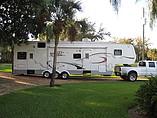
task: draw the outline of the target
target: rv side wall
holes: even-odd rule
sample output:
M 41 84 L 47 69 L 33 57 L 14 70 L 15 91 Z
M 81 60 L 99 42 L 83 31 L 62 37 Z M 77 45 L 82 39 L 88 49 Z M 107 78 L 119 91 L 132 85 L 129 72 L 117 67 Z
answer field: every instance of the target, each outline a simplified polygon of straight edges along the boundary
M 82 74 L 87 73 L 105 75 L 111 75 L 113 71 L 115 64 L 131 64 L 135 62 L 136 56 L 135 51 L 132 45 L 124 44 L 120 44 L 105 42 L 60 42 L 58 46 L 57 56 L 57 71 L 60 75 L 62 72 L 66 72 L 69 74 Z M 43 42 L 31 42 L 27 45 L 23 44 L 20 46 L 15 46 L 14 55 L 14 73 L 19 74 L 41 74 L 45 71 L 53 72 L 52 71 L 53 54 L 54 42 L 49 43 Z
M 40 74 L 45 70 L 47 69 L 47 46 L 45 42 L 41 42 L 39 45 L 37 42 L 30 42 L 28 45 L 24 44 L 20 45 L 22 46 L 16 46 L 18 45 L 15 46 L 14 55 L 14 73 L 17 74 Z

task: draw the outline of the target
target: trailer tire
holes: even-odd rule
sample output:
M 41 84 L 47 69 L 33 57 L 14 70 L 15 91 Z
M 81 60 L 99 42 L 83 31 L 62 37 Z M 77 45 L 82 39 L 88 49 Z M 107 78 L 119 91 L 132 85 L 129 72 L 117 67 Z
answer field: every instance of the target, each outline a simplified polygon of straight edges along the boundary
M 66 72 L 62 72 L 61 75 L 62 80 L 63 79 L 67 79 L 69 76 L 70 75 Z
M 46 78 L 50 78 L 51 76 L 50 72 L 46 71 L 43 73 L 43 77 Z
M 56 79 L 60 78 L 60 75 L 57 71 L 56 74 L 56 78 L 55 76 Z
M 133 82 L 137 80 L 137 73 L 135 72 L 129 72 L 128 76 L 128 80 Z

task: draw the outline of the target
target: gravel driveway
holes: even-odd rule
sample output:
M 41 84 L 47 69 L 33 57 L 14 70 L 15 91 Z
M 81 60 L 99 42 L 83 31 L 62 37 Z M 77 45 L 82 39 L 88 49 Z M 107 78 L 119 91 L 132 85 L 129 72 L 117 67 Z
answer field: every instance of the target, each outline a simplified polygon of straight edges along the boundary
M 28 76 L 17 75 L 13 74 L 4 72 L 0 72 L 0 95 L 8 94 L 9 93 L 14 91 L 23 89 L 37 86 L 44 86 L 49 85 L 50 79 L 41 77 L 42 76 L 30 76 L 26 75 Z M 89 78 L 81 77 L 70 77 L 70 78 L 65 80 L 63 79 L 57 79 L 55 80 L 55 84 L 67 83 L 82 82 L 112 82 L 125 81 L 119 78 L 93 78 L 87 77 Z

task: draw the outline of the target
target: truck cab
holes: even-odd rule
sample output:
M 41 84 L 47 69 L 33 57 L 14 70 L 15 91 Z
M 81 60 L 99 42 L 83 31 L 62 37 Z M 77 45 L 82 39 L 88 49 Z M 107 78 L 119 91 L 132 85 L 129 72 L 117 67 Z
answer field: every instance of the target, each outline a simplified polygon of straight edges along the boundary
M 144 68 L 144 72 L 143 70 L 139 75 L 140 76 L 146 77 L 153 76 L 157 76 L 157 62 L 153 61 L 143 61 L 139 62 L 139 67 L 143 67 Z
M 138 65 L 138 67 L 121 66 L 116 66 L 115 69 L 115 73 L 117 76 L 121 76 L 121 78 L 127 80 L 132 81 L 136 81 L 137 79 L 137 77 L 146 77 L 157 76 L 157 61 L 140 61 Z

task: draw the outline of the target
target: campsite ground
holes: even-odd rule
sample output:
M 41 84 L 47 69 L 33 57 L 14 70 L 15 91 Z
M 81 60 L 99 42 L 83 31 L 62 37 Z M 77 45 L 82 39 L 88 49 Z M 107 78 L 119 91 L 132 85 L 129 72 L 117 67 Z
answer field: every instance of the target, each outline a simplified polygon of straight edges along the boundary
M 43 78 L 42 76 L 28 76 L 21 75 L 11 74 L 11 66 L 10 64 L 6 64 L 3 67 L 1 63 L 0 70 L 0 96 L 10 93 L 15 91 L 24 89 L 29 88 L 31 88 L 37 86 L 48 86 L 50 81 L 51 80 L 47 78 Z M 75 77 L 71 77 L 65 80 L 66 79 L 56 79 L 55 83 L 56 85 L 64 83 L 68 83 L 85 82 L 127 82 L 119 78 L 115 77 L 92 77 L 88 76 L 84 77 L 73 76 Z M 128 113 L 131 118 L 146 118 L 146 117 L 142 115 L 136 107 L 130 109 Z M 144 80 L 148 80 L 147 79 L 143 78 L 138 78 L 138 81 Z
M 8 72 L 0 72 L 0 95 L 8 94 L 8 93 L 23 89 L 29 88 L 37 86 L 48 86 L 50 81 L 50 79 L 44 78 L 40 76 L 25 76 L 12 74 Z M 117 82 L 127 82 L 119 78 L 95 78 L 85 77 L 87 78 L 81 77 L 70 77 L 70 78 L 66 80 L 60 79 L 56 79 L 56 84 L 68 83 L 85 82 Z M 131 118 L 147 118 L 141 114 L 137 108 L 134 108 L 130 110 L 129 111 L 128 113 Z M 144 80 L 142 79 L 138 79 L 138 81 Z
M 45 86 L 49 85 L 50 79 L 46 78 L 44 78 L 41 76 L 32 76 L 20 75 L 12 74 L 8 72 L 0 72 L 0 95 L 3 95 L 14 91 L 37 86 Z M 87 77 L 71 77 L 68 79 L 56 79 L 55 84 L 67 83 L 82 82 L 112 82 L 123 81 L 122 79 L 118 78 L 103 78 Z

